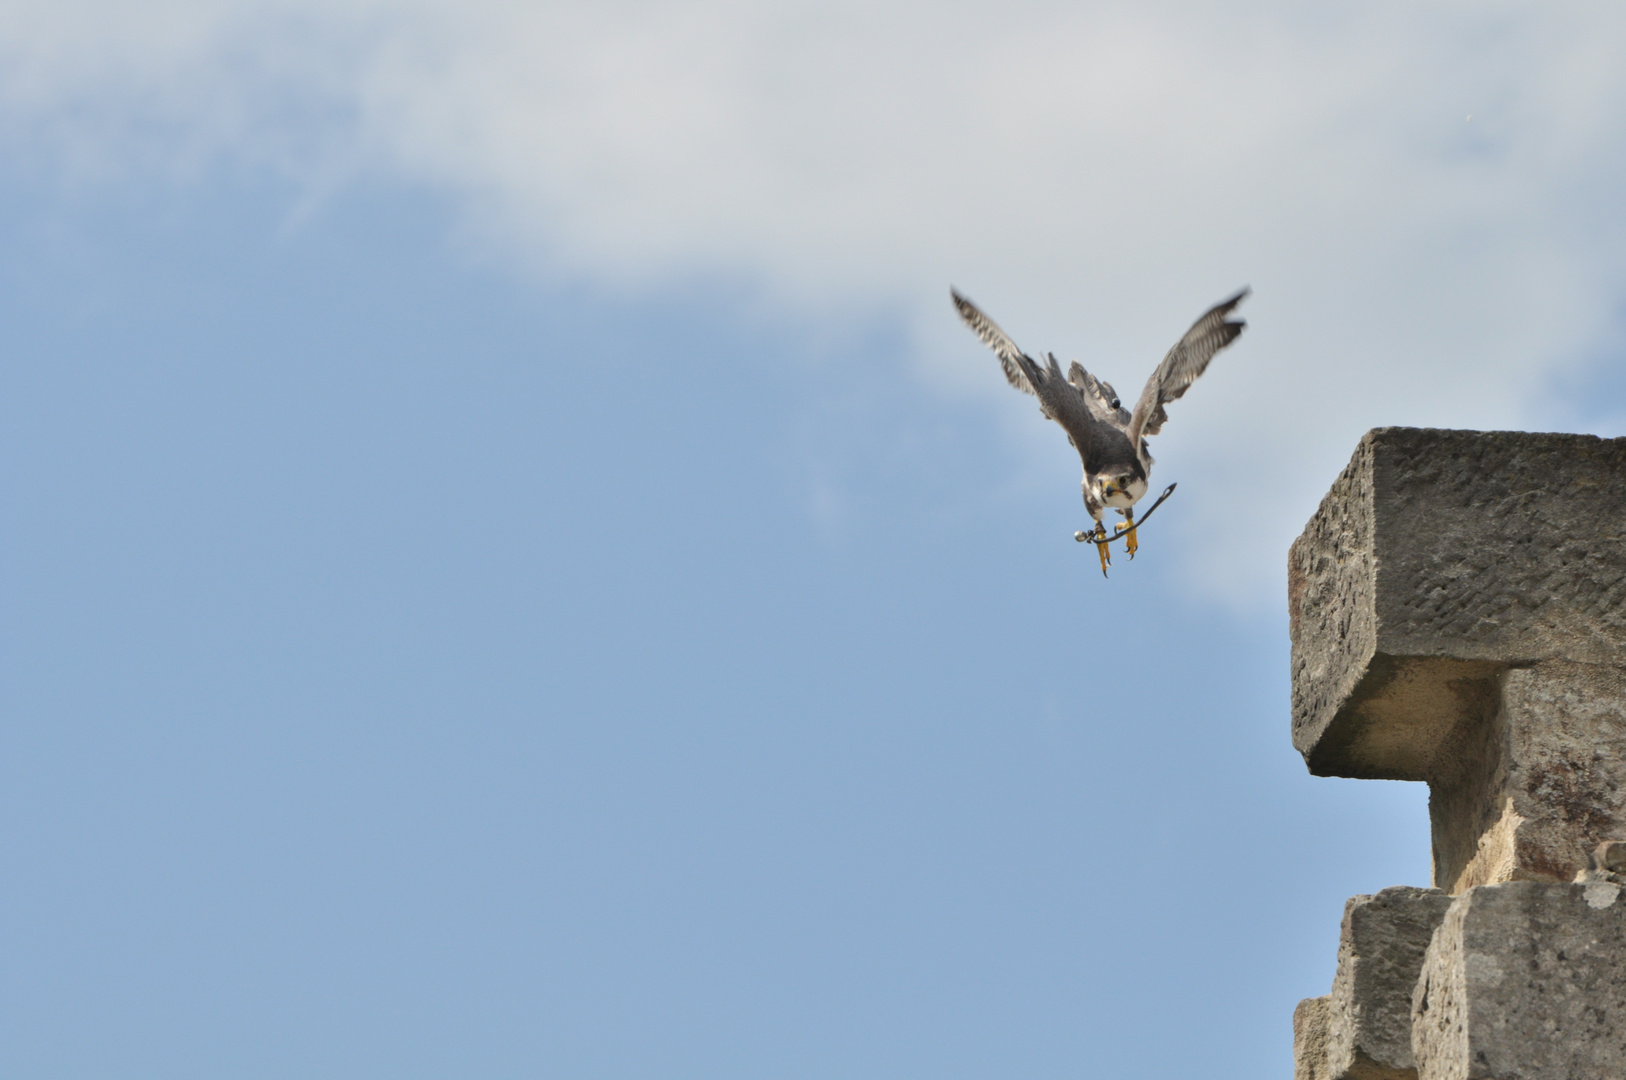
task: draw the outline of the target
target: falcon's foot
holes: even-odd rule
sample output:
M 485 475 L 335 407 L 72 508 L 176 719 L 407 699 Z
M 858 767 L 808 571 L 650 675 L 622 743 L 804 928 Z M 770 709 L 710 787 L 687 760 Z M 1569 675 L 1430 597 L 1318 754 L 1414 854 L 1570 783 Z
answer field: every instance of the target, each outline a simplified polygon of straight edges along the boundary
M 1138 549 L 1138 544 L 1132 508 L 1122 512 L 1125 519 L 1124 527 L 1126 531 L 1126 552 L 1132 560 Z
M 1097 547 L 1100 559 L 1103 576 L 1107 577 L 1107 570 L 1110 564 L 1110 545 L 1106 538 L 1108 534 L 1104 526 L 1099 521 L 1093 534 L 1094 541 Z

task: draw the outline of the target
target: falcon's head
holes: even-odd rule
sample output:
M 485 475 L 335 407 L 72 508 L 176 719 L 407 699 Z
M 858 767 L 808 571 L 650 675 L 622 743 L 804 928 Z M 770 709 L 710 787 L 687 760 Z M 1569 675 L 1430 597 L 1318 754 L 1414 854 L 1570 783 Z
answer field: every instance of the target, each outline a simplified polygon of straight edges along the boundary
M 1131 466 L 1112 473 L 1102 473 L 1098 478 L 1101 502 L 1108 506 L 1121 509 L 1126 509 L 1135 505 L 1147 492 L 1147 480 L 1141 472 Z

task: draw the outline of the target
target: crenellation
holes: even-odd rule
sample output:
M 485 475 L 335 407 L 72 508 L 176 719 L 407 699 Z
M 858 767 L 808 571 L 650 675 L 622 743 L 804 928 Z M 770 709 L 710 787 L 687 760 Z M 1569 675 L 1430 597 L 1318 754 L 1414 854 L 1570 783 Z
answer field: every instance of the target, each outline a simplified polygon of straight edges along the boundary
M 1435 890 L 1395 887 L 1347 905 L 1332 994 L 1302 1002 L 1294 1018 L 1296 1076 L 1348 1080 L 1601 1080 L 1626 1075 L 1626 780 L 1626 440 L 1573 435 L 1383 428 L 1367 433 L 1289 555 L 1294 742 L 1313 774 L 1428 782 Z
M 1557 706 L 1522 705 L 1531 693 L 1552 696 L 1563 682 L 1593 704 L 1575 706 L 1594 730 L 1626 722 L 1615 686 L 1626 669 L 1626 440 L 1567 435 L 1381 428 L 1368 433 L 1289 555 L 1295 744 L 1314 774 L 1430 782 L 1437 884 L 1455 889 L 1486 881 L 1487 868 L 1500 867 L 1512 875 L 1561 879 L 1603 833 L 1617 829 L 1617 810 L 1582 813 L 1563 793 L 1590 783 L 1617 784 L 1613 765 L 1577 766 L 1571 751 L 1542 741 L 1569 737 L 1547 722 Z M 1518 834 L 1510 868 L 1495 845 L 1509 828 Z

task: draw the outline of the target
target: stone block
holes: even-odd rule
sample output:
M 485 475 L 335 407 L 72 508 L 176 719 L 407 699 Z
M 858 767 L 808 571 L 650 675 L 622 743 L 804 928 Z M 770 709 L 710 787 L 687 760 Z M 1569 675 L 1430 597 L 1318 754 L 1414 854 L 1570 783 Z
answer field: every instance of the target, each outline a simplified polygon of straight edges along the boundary
M 1294 741 L 1315 774 L 1426 781 L 1433 752 L 1459 716 L 1483 706 L 1480 684 L 1497 670 L 1548 659 L 1626 665 L 1626 440 L 1576 435 L 1379 428 L 1367 434 L 1289 554 Z
M 1302 999 L 1293 1013 L 1294 1051 L 1294 1080 L 1333 1080 L 1328 1064 L 1327 1044 L 1330 996 Z
M 1416 1076 L 1412 1053 L 1412 993 L 1420 974 L 1431 937 L 1450 906 L 1451 898 L 1442 891 L 1401 886 L 1385 889 L 1374 895 L 1353 897 L 1347 902 L 1341 929 L 1337 968 L 1328 1007 L 1327 1061 L 1330 1080 L 1408 1080 Z
M 1294 742 L 1314 774 L 1430 782 L 1435 883 L 1456 893 L 1477 884 L 1517 879 L 1567 880 L 1587 865 L 1587 853 L 1607 835 L 1626 835 L 1626 691 L 1626 440 L 1567 435 L 1384 428 L 1370 431 L 1289 554 Z
M 1617 1080 L 1626 1074 L 1626 901 L 1621 884 L 1604 881 L 1568 884 L 1521 881 L 1474 888 L 1455 898 L 1430 943 L 1412 1002 L 1412 1039 L 1419 1080 Z
M 1589 856 L 1601 841 L 1626 834 L 1626 668 L 1554 660 L 1506 670 L 1495 678 L 1496 708 L 1488 717 L 1474 724 L 1463 724 L 1437 753 L 1430 776 L 1435 882 L 1453 892 L 1508 880 L 1569 881 L 1591 865 Z

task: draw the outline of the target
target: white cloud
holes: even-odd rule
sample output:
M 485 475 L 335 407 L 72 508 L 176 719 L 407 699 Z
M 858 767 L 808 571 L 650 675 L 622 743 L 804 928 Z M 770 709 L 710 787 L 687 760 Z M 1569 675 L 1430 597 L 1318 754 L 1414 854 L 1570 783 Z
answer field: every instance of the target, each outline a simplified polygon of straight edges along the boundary
M 1000 11 L 966 3 L 748 4 L 711 0 L 550 5 L 504 2 L 39 3 L 14 0 L 0 12 L 0 95 L 14 133 L 81 169 L 188 169 L 223 155 L 281 169 L 316 187 L 367 171 L 433 184 L 458 196 L 487 238 L 548 271 L 634 289 L 705 271 L 744 276 L 791 310 L 902 310 L 912 319 L 924 378 L 1009 394 L 945 303 L 950 279 L 969 292 L 1027 347 L 1082 358 L 1129 394 L 1189 319 L 1233 287 L 1251 282 L 1250 333 L 1181 404 L 1158 447 L 1160 480 L 1186 479 L 1200 530 L 1253 521 L 1263 537 L 1193 546 L 1194 579 L 1237 597 L 1279 593 L 1280 553 L 1365 428 L 1382 422 L 1503 428 L 1564 421 L 1546 380 L 1617 343 L 1626 268 L 1626 8 L 1581 4 L 1147 5 L 1033 2 Z

